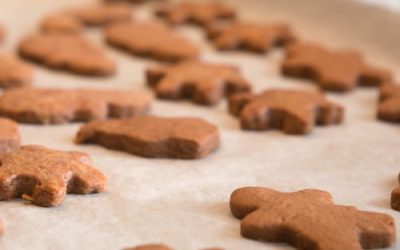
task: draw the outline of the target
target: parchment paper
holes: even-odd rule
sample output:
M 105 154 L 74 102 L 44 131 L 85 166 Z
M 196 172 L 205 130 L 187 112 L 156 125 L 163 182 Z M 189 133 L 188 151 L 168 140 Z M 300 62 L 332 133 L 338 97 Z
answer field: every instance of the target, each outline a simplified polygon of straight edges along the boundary
M 98 249 L 116 249 L 151 242 L 163 242 L 179 250 L 192 250 L 216 245 L 230 250 L 249 249 L 293 249 L 286 245 L 263 243 L 242 238 L 239 233 L 240 221 L 231 216 L 228 203 L 230 194 L 234 189 L 245 186 L 263 186 L 285 191 L 293 191 L 306 188 L 317 188 L 331 192 L 337 204 L 354 205 L 362 209 L 392 214 L 400 227 L 400 215 L 389 207 L 390 191 L 397 186 L 400 160 L 400 126 L 377 121 L 375 117 L 377 104 L 377 93 L 375 89 L 360 88 L 348 94 L 329 94 L 330 98 L 346 106 L 346 122 L 342 125 L 315 129 L 310 136 L 288 136 L 278 131 L 260 132 L 245 132 L 240 130 L 236 119 L 227 113 L 225 101 L 213 108 L 197 106 L 189 102 L 155 101 L 151 114 L 167 116 L 190 116 L 201 117 L 218 125 L 221 131 L 222 144 L 218 151 L 201 160 L 147 159 L 121 152 L 108 150 L 96 145 L 80 146 L 73 144 L 73 139 L 80 124 L 53 126 L 20 125 L 23 144 L 41 144 L 61 150 L 78 150 L 90 153 L 94 163 L 108 178 L 107 190 L 104 194 L 80 196 L 68 195 L 63 205 L 57 208 L 41 208 L 20 200 L 0 203 L 0 215 L 5 225 L 5 235 L 0 238 L 0 249 Z M 240 10 L 243 19 L 290 22 L 304 40 L 323 42 L 331 46 L 358 49 L 366 53 L 368 61 L 376 65 L 389 67 L 399 76 L 400 49 L 398 43 L 400 35 L 398 14 L 349 1 L 339 0 L 251 0 L 247 1 L 231 0 Z M 315 85 L 307 81 L 282 78 L 279 74 L 279 65 L 283 53 L 277 49 L 265 56 L 243 53 L 217 53 L 207 43 L 200 29 L 193 27 L 182 27 L 178 31 L 203 47 L 203 59 L 212 62 L 225 62 L 242 67 L 244 75 L 253 83 L 256 91 L 272 87 L 316 89 Z M 107 52 L 119 62 L 118 75 L 108 79 L 80 77 L 35 66 L 35 84 L 39 87 L 137 89 L 145 89 L 143 70 L 156 62 L 131 56 L 108 47 Z M 38 19 L 47 12 L 82 3 L 80 0 L 0 0 L 0 18 L 10 31 L 6 43 L 0 46 L 2 51 L 13 51 L 18 40 L 24 35 L 36 31 Z M 85 34 L 103 47 L 101 31 L 94 29 Z M 137 19 L 149 18 L 150 5 L 137 10 Z

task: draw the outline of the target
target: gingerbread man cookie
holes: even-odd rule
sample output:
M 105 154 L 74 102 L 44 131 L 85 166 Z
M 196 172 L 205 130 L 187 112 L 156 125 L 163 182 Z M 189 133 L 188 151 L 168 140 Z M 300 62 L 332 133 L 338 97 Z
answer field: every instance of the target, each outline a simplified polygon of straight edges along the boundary
M 380 92 L 380 99 L 377 116 L 381 120 L 392 122 L 400 122 L 400 85 L 396 84 L 388 83 L 381 85 Z
M 147 92 L 137 91 L 100 90 L 78 89 L 72 90 L 62 89 L 20 88 L 6 91 L 0 98 L 0 116 L 8 117 L 22 123 L 57 124 L 76 121 L 87 121 L 99 119 L 132 117 L 132 116 L 144 114 L 148 112 L 153 96 Z
M 29 145 L 12 152 L 0 154 L 0 200 L 9 200 L 22 197 L 31 201 L 35 205 L 47 207 L 57 206 L 62 203 L 67 193 L 72 194 L 86 194 L 103 192 L 105 188 L 106 178 L 100 171 L 91 166 L 91 160 L 88 154 L 80 152 L 67 152 L 55 150 L 35 145 Z
M 67 70 L 74 73 L 86 75 L 107 76 L 114 74 L 116 67 L 115 63 L 100 49 L 84 38 L 78 35 L 53 33 L 47 33 L 28 36 L 22 40 L 19 46 L 19 51 L 20 55 L 27 59 L 40 63 L 50 68 Z
M 271 189 L 258 187 L 247 187 L 235 190 L 232 194 L 230 200 L 230 205 L 232 213 L 236 218 L 241 219 L 241 235 L 247 238 L 271 242 L 285 242 L 299 249 L 328 250 L 353 250 L 389 247 L 395 242 L 395 226 L 393 218 L 386 214 L 358 210 L 354 207 L 334 204 L 329 193 L 321 190 L 309 189 L 291 193 L 283 193 Z
M 178 35 L 171 29 L 159 23 L 151 22 L 144 23 L 128 22 L 123 23 L 115 23 L 107 27 L 105 34 L 106 39 L 109 44 L 127 51 L 139 56 L 147 57 L 163 61 L 171 62 L 175 62 L 187 59 L 193 59 L 198 57 L 199 53 L 199 49 L 186 39 Z
M 147 71 L 147 81 L 149 86 L 154 89 L 155 93 L 159 98 L 170 99 L 177 99 L 190 98 L 196 103 L 206 105 L 211 105 L 216 104 L 225 96 L 237 93 L 250 91 L 251 86 L 241 75 L 239 69 L 231 66 L 206 63 L 195 61 L 185 61 L 172 66 L 157 67 L 151 68 Z
M 14 150 L 18 148 L 20 144 L 20 136 L 19 132 L 18 125 L 17 123 L 9 119 L 5 118 L 0 118 L 0 152 L 9 152 Z
M 26 86 L 31 86 L 33 79 L 33 73 L 31 67 L 18 59 L 14 56 L 10 54 L 0 54 L 0 87 L 5 88 L 19 87 Z
M 234 23 L 232 24 L 223 26 L 219 25 L 212 25 L 208 27 L 208 35 L 216 48 L 220 50 L 238 50 L 242 49 L 262 53 L 266 52 L 274 47 L 283 46 L 294 41 L 295 39 L 294 34 L 288 26 L 284 24 L 275 24 L 245 23 Z
M 352 90 L 358 85 L 371 86 L 377 86 L 391 79 L 391 72 L 368 65 L 359 54 L 353 51 L 330 50 L 321 46 L 313 44 L 298 43 L 287 47 L 287 55 L 281 66 L 282 75 L 296 77 L 311 79 L 317 83 L 323 90 L 337 91 L 342 92 Z
M 201 119 L 189 118 L 165 118 L 153 116 L 140 116 L 128 119 L 120 119 L 89 122 L 81 127 L 75 139 L 76 143 L 94 143 L 104 146 L 108 148 L 121 150 L 144 157 L 157 158 L 169 158 L 194 159 L 204 157 L 216 149 L 219 145 L 219 131 L 217 127 Z
M 313 128 L 315 124 L 320 125 L 326 125 L 342 123 L 344 115 L 344 109 L 340 106 L 327 100 L 321 93 L 315 92 L 310 92 L 291 90 L 286 90 L 272 89 L 264 92 L 258 95 L 248 93 L 233 95 L 229 100 L 229 109 L 231 114 L 239 117 L 242 129 L 255 130 L 263 130 L 271 128 L 282 129 L 285 133 L 292 134 L 305 134 L 310 132 Z
M 400 186 L 399 186 L 392 191 L 391 196 L 391 205 L 392 209 L 399 211 L 400 211 Z M 399 180 L 400 183 L 400 174 L 398 178 Z
M 184 2 L 176 4 L 172 4 L 163 6 L 156 10 L 156 14 L 161 17 L 165 19 L 170 23 L 175 24 L 192 23 L 204 26 L 220 20 L 227 20 L 235 18 L 235 10 L 231 7 L 216 1 L 207 1 L 205 2 Z

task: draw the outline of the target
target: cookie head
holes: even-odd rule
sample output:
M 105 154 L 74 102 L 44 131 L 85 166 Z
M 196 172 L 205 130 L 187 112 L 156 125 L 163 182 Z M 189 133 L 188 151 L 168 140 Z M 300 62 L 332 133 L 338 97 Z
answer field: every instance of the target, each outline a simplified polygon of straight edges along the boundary
M 59 89 L 20 88 L 7 91 L 0 97 L 0 115 L 6 117 L 25 123 L 48 124 L 59 124 L 77 121 L 88 121 L 100 119 L 115 118 L 125 118 L 144 114 L 148 112 L 153 98 L 148 92 L 138 91 L 100 90 L 84 89 Z
M 66 12 L 70 15 L 74 17 L 84 24 L 89 26 L 93 26 L 104 25 L 114 22 L 126 21 L 132 19 L 132 7 L 126 4 L 120 3 L 106 3 L 97 5 L 78 8 Z
M 159 8 L 156 12 L 157 15 L 165 19 L 170 23 L 175 24 L 192 23 L 204 26 L 220 20 L 227 20 L 235 18 L 235 10 L 231 7 L 216 1 L 208 1 L 204 2 L 186 2 L 175 4 L 166 5 Z
M 232 114 L 239 117 L 242 129 L 255 130 L 264 130 L 272 128 L 282 129 L 285 133 L 292 134 L 305 134 L 310 133 L 315 124 L 320 125 L 327 125 L 341 123 L 344 116 L 344 109 L 340 106 L 327 100 L 321 93 L 315 92 L 310 92 L 291 90 L 282 90 L 276 89 L 274 90 L 268 90 L 258 95 L 247 93 L 234 95 L 229 100 L 229 109 Z
M 153 22 L 125 22 L 123 23 L 116 23 L 108 26 L 105 32 L 105 36 L 108 43 L 113 46 L 123 49 L 135 55 L 152 58 L 158 60 L 170 62 L 177 62 L 182 60 L 193 59 L 197 58 L 199 54 L 199 49 L 186 39 L 176 34 L 173 30 L 162 24 Z
M 54 69 L 65 70 L 79 74 L 97 76 L 108 76 L 114 74 L 116 67 L 115 62 L 106 55 L 103 50 L 97 47 L 80 35 L 52 33 L 47 33 L 45 34 L 39 34 L 26 37 L 21 41 L 18 49 L 21 56 L 25 58 L 39 63 Z
M 106 180 L 105 176 L 98 170 L 92 167 L 90 158 L 87 154 L 79 152 L 65 152 L 34 145 L 23 146 L 18 150 L 0 155 L 0 200 L 9 200 L 22 197 L 33 202 L 35 205 L 48 207 L 61 205 L 67 193 L 80 194 L 98 193 L 104 191 Z
M 209 154 L 219 146 L 219 131 L 217 127 L 203 120 L 194 118 L 167 118 L 152 116 L 141 116 L 128 119 L 120 119 L 89 122 L 81 127 L 75 139 L 76 143 L 95 143 L 113 149 L 122 150 L 140 156 L 152 158 L 165 158 L 194 159 L 201 158 Z
M 206 63 L 195 61 L 186 61 L 172 66 L 154 67 L 147 70 L 147 80 L 148 84 L 155 92 L 159 98 L 174 100 L 189 98 L 198 104 L 209 105 L 217 104 L 221 99 L 232 94 L 250 91 L 251 85 L 241 75 L 239 69 L 231 66 Z
M 266 52 L 274 47 L 287 45 L 295 40 L 295 37 L 289 26 L 282 24 L 272 24 L 250 23 L 234 23 L 229 25 L 210 25 L 208 28 L 208 35 L 215 47 L 220 50 L 247 50 L 262 53 Z
M 331 50 L 318 45 L 313 44 L 297 43 L 287 47 L 287 55 L 281 66 L 282 75 L 311 79 L 317 83 L 323 90 L 337 91 L 342 92 L 352 90 L 358 85 L 373 86 L 378 86 L 384 82 L 388 81 L 392 76 L 388 71 L 371 66 L 366 64 L 361 56 L 357 53 L 353 51 L 336 50 Z
M 236 218 L 241 219 L 241 235 L 247 238 L 271 242 L 285 242 L 299 249 L 309 249 L 322 250 L 326 249 L 339 250 L 354 250 L 387 247 L 393 245 L 395 237 L 394 219 L 389 215 L 358 210 L 354 207 L 335 205 L 329 193 L 313 189 L 309 189 L 291 193 L 283 193 L 270 189 L 258 187 L 247 187 L 235 190 L 232 194 L 230 200 L 231 211 Z

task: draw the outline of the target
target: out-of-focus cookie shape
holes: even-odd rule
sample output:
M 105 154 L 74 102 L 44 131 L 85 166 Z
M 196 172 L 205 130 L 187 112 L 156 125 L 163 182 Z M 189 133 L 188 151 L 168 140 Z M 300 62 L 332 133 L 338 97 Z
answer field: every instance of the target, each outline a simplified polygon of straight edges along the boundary
M 216 48 L 220 50 L 247 50 L 260 53 L 264 53 L 275 47 L 284 46 L 294 41 L 295 37 L 289 26 L 282 24 L 273 24 L 251 23 L 241 23 L 240 22 L 227 25 L 210 25 L 208 28 L 208 36 Z
M 78 89 L 73 90 L 61 89 L 23 88 L 19 88 L 6 91 L 0 97 L 0 116 L 7 117 L 22 123 L 51 124 L 58 124 L 77 121 L 89 121 L 98 119 L 117 118 L 125 118 L 145 114 L 149 109 L 153 96 L 147 92 L 137 91 L 100 90 Z
M 82 36 L 70 34 L 47 33 L 45 34 L 38 34 L 25 37 L 21 42 L 18 49 L 21 56 L 25 58 L 39 63 L 53 69 L 64 70 L 83 75 L 100 76 L 109 76 L 115 73 L 116 67 L 115 62 L 108 57 L 103 50 L 93 44 Z
M 17 123 L 9 119 L 5 118 L 0 118 L 0 152 L 9 152 L 17 149 L 20 145 L 20 135 Z
M 155 92 L 159 98 L 176 100 L 187 98 L 191 99 L 196 103 L 206 105 L 213 105 L 218 103 L 222 98 L 237 93 L 250 91 L 251 86 L 241 75 L 239 69 L 231 66 L 207 63 L 195 61 L 186 61 L 170 66 L 164 66 L 154 67 L 147 70 L 147 83 Z
M 138 23 L 134 22 L 125 22 L 123 23 L 117 23 L 109 25 L 106 29 L 105 34 L 106 39 L 109 44 L 127 51 L 135 55 L 152 58 L 157 60 L 171 62 L 175 62 L 183 60 L 197 58 L 199 54 L 199 49 L 188 40 L 176 34 L 173 30 L 162 24 L 154 22 L 142 22 Z
M 165 118 L 153 116 L 140 116 L 127 119 L 119 119 L 103 121 L 93 121 L 86 124 L 81 127 L 75 139 L 76 143 L 93 143 L 101 145 L 108 148 L 120 150 L 144 157 L 155 158 L 169 158 L 194 159 L 204 157 L 216 149 L 219 145 L 219 131 L 217 127 L 201 119 L 191 118 Z
M 332 50 L 315 44 L 297 43 L 286 47 L 287 54 L 282 64 L 281 69 L 283 75 L 287 76 L 311 79 L 317 83 L 321 88 L 325 90 L 343 92 L 352 90 L 359 85 L 366 86 L 378 86 L 390 80 L 391 76 L 390 72 L 367 64 L 363 59 L 361 55 L 354 51 L 338 50 Z
M 30 66 L 26 64 L 17 58 L 13 55 L 9 54 L 0 54 L 0 88 L 11 88 L 16 87 L 31 86 L 33 79 L 33 72 Z
M 298 249 L 329 250 L 356 250 L 389 247 L 395 242 L 395 226 L 394 219 L 387 214 L 363 211 L 351 206 L 337 205 L 333 203 L 331 195 L 327 192 L 314 189 L 308 189 L 290 193 L 279 192 L 272 189 L 257 187 L 246 187 L 235 190 L 232 194 L 230 200 L 230 205 L 232 213 L 236 218 L 241 219 L 241 235 L 247 238 L 270 242 L 285 242 Z
M 272 89 L 257 95 L 248 93 L 233 95 L 229 100 L 229 110 L 231 114 L 239 117 L 242 129 L 251 130 L 264 130 L 272 128 L 280 129 L 289 134 L 306 134 L 312 131 L 315 124 L 323 126 L 341 123 L 344 117 L 344 109 L 339 105 L 331 102 L 326 99 L 323 94 L 316 92 L 311 92 L 292 90 L 286 90 Z
M 203 26 L 209 25 L 214 22 L 222 20 L 227 20 L 235 18 L 235 11 L 232 7 L 217 1 L 206 1 L 204 2 L 185 2 L 173 4 L 170 4 L 162 6 L 156 10 L 156 14 L 161 17 L 168 21 L 169 23 L 174 24 L 192 23 Z
M 126 248 L 123 250 L 173 250 L 173 249 L 163 244 L 144 244 L 146 245 L 142 245 L 130 248 Z M 208 248 L 206 249 L 201 249 L 204 250 L 224 250 L 221 248 Z
M 399 186 L 392 191 L 391 196 L 391 205 L 392 209 L 399 211 L 400 211 L 400 186 Z M 400 183 L 400 174 L 398 178 L 399 180 Z
M 45 32 L 66 33 L 80 33 L 83 29 L 84 26 L 96 26 L 105 25 L 113 22 L 126 21 L 132 19 L 132 8 L 128 5 L 124 4 L 111 3 L 107 4 L 102 4 L 98 5 L 81 7 L 63 11 L 49 15 L 42 20 L 41 26 L 41 30 Z
M 21 197 L 31 201 L 35 205 L 47 207 L 59 206 L 64 200 L 66 194 L 86 194 L 103 192 L 105 188 L 106 180 L 105 176 L 98 170 L 91 166 L 91 160 L 88 154 L 80 152 L 68 152 L 55 150 L 36 145 L 29 145 L 12 152 L 0 154 L 0 200 L 9 200 L 16 199 Z
M 400 85 L 391 83 L 385 83 L 387 84 L 383 84 L 380 88 L 380 97 L 378 109 L 378 113 L 377 115 L 378 119 L 390 122 L 400 122 Z
M 4 26 L 0 23 L 0 44 L 4 39 L 6 34 L 6 30 Z

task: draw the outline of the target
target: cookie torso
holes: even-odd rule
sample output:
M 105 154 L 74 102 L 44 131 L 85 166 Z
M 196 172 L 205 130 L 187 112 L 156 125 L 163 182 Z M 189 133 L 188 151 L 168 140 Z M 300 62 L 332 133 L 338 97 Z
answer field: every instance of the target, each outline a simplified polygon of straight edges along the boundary
M 219 144 L 219 132 L 217 127 L 201 119 L 187 118 L 164 118 L 152 116 L 144 116 L 127 119 L 102 121 L 94 121 L 82 126 L 77 135 L 76 140 L 77 143 L 94 143 L 102 145 L 109 148 L 121 150 L 146 157 L 176 158 L 191 159 L 203 157 L 217 148 Z
M 317 45 L 311 44 L 295 44 L 287 47 L 287 56 L 282 65 L 282 73 L 287 76 L 310 78 L 317 82 L 322 89 L 336 91 L 348 91 L 359 85 L 371 85 L 376 86 L 390 79 L 390 73 L 382 69 L 372 67 L 365 64 L 363 58 L 357 53 L 353 51 L 333 51 Z
M 87 154 L 78 152 L 66 152 L 49 149 L 41 146 L 32 145 L 28 146 L 23 146 L 18 150 L 8 153 L 4 153 L 0 155 L 1 168 L 0 169 L 0 200 L 9 200 L 23 197 L 29 199 L 35 204 L 41 206 L 59 206 L 63 201 L 66 193 L 86 194 L 91 193 L 95 193 L 104 191 L 106 179 L 100 171 L 92 167 L 90 158 Z
M 174 5 L 168 5 L 158 9 L 156 13 L 160 16 L 164 18 L 169 22 L 173 24 L 194 23 L 200 25 L 208 25 L 215 21 L 221 20 L 232 19 L 235 17 L 235 13 L 234 9 L 229 6 L 223 4 L 219 2 L 213 2 L 185 2 Z
M 9 152 L 14 150 L 18 148 L 20 144 L 20 135 L 19 133 L 18 124 L 13 121 L 6 118 L 0 118 L 0 152 Z
M 246 92 L 251 89 L 251 85 L 241 76 L 240 71 L 236 68 L 224 65 L 212 64 L 193 61 L 187 61 L 171 66 L 150 68 L 147 72 L 148 83 L 154 90 L 158 97 L 168 99 L 178 99 L 189 98 L 198 104 L 211 105 L 218 103 L 224 96 L 228 96 L 235 93 Z
M 152 100 L 152 96 L 146 92 L 105 90 L 90 90 L 86 89 L 72 90 L 50 89 L 25 88 L 21 89 L 15 89 L 7 91 L 0 97 L 0 115 L 25 123 L 45 123 L 55 124 L 76 121 L 88 121 L 98 119 L 129 117 L 146 113 L 149 109 Z
M 140 23 L 127 22 L 123 23 L 116 23 L 109 26 L 106 30 L 105 34 L 107 42 L 112 45 L 126 50 L 136 55 L 148 57 L 163 61 L 169 61 L 174 62 L 186 59 L 190 59 L 197 58 L 199 51 L 194 45 L 184 38 L 177 35 L 172 30 L 161 24 L 157 23 Z
M 276 128 L 281 129 L 285 132 L 291 134 L 306 134 L 312 130 L 314 124 L 325 125 L 341 123 L 344 115 L 344 111 L 342 107 L 336 104 L 329 102 L 321 93 L 290 90 L 277 90 L 269 90 L 259 95 L 245 94 L 238 94 L 231 97 L 229 101 L 229 108 L 231 113 L 239 117 L 242 129 L 259 130 L 263 130 L 271 128 Z
M 51 68 L 68 70 L 75 73 L 87 75 L 98 75 L 107 76 L 113 74 L 116 68 L 114 61 L 107 57 L 104 51 L 94 45 L 84 38 L 79 35 L 52 33 L 32 35 L 22 40 L 19 46 L 19 53 L 26 58 L 43 64 Z
M 33 78 L 33 74 L 32 70 L 30 66 L 24 63 L 14 56 L 6 54 L 0 54 L 0 87 L 7 88 L 29 86 L 32 84 Z

